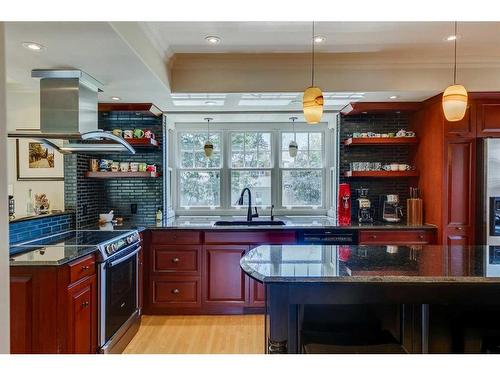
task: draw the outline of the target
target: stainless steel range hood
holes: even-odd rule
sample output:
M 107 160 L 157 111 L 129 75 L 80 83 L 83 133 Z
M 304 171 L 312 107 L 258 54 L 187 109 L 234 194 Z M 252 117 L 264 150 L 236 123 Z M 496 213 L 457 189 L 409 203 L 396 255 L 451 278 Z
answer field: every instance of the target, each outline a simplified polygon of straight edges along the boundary
M 32 71 L 32 78 L 40 78 L 40 130 L 18 130 L 7 135 L 11 138 L 28 138 L 37 140 L 62 153 L 108 153 L 127 152 L 135 155 L 135 149 L 122 138 L 101 130 L 97 128 L 98 118 L 98 92 L 101 91 L 102 84 L 91 76 L 80 70 L 48 70 L 36 69 Z M 59 145 L 57 140 L 64 140 L 63 144 Z

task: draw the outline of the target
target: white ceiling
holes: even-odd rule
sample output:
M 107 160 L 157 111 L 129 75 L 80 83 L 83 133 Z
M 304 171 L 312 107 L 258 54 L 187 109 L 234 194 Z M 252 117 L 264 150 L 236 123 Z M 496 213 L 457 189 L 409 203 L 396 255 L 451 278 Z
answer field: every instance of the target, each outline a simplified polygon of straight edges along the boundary
M 6 26 L 6 39 L 7 73 L 9 88 L 16 90 L 38 90 L 39 84 L 38 80 L 31 78 L 31 70 L 37 68 L 68 68 L 81 69 L 103 83 L 103 92 L 99 94 L 99 100 L 105 102 L 114 96 L 120 97 L 124 100 L 132 102 L 152 102 L 160 104 L 168 100 L 168 89 L 151 71 L 130 47 L 107 22 L 8 22 Z M 40 52 L 33 52 L 23 47 L 22 43 L 27 41 L 41 44 L 47 48 Z
M 170 95 L 168 86 L 161 80 L 148 63 L 152 58 L 134 47 L 132 36 L 120 34 L 112 24 L 105 22 L 10 22 L 6 26 L 7 68 L 8 85 L 11 90 L 38 91 L 38 81 L 31 78 L 30 71 L 35 68 L 77 68 L 86 71 L 104 84 L 99 100 L 105 102 L 113 96 L 121 97 L 124 102 L 153 102 L 165 111 L 219 111 L 300 110 L 301 93 L 273 94 L 214 94 Z M 139 26 L 157 52 L 166 72 L 169 58 L 176 53 L 228 53 L 310 52 L 311 32 L 311 23 L 301 22 L 139 22 Z M 445 40 L 453 31 L 453 23 L 446 22 L 317 22 L 315 34 L 327 37 L 325 43 L 315 46 L 318 52 L 343 52 L 400 55 L 416 55 L 430 62 L 452 56 L 453 44 Z M 498 63 L 500 56 L 500 23 L 459 23 L 459 57 L 475 63 Z M 325 93 L 327 109 L 339 109 L 350 101 L 386 101 L 392 95 L 397 95 L 397 101 L 422 100 L 438 93 L 432 90 L 422 91 Z M 37 42 L 47 47 L 43 52 L 33 52 L 23 48 L 21 44 L 27 41 Z M 221 36 L 221 44 L 209 46 L 204 39 L 208 35 Z
M 312 23 L 304 22 L 142 22 L 141 25 L 167 57 L 175 53 L 218 53 L 309 52 L 311 47 Z M 450 56 L 452 46 L 445 38 L 454 32 L 454 24 L 450 22 L 315 22 L 315 35 L 326 36 L 326 41 L 315 48 L 319 52 L 354 53 L 381 52 L 420 53 L 430 57 L 445 54 Z M 481 57 L 500 56 L 500 22 L 460 22 L 458 26 L 458 33 L 461 37 L 459 44 L 459 54 Z M 208 34 L 221 37 L 221 44 L 209 45 L 204 39 Z

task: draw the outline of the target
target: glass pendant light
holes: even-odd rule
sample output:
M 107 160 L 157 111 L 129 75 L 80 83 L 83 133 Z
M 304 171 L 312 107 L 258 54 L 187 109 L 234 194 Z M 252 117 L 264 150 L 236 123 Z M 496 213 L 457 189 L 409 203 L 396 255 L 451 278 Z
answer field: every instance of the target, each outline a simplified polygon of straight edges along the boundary
M 304 91 L 303 100 L 303 111 L 305 119 L 308 124 L 315 124 L 320 123 L 323 112 L 323 107 L 324 101 L 322 92 L 320 88 L 314 86 L 314 73 L 315 63 L 314 59 L 315 55 L 314 50 L 315 24 L 313 20 L 312 27 L 312 63 L 311 86 Z
M 298 117 L 291 117 L 289 118 L 292 122 L 294 138 L 289 144 L 289 153 L 290 157 L 295 158 L 297 154 L 298 149 L 298 145 L 296 141 L 296 135 L 295 130 L 294 123 L 297 118 Z
M 205 118 L 203 119 L 207 121 L 207 140 L 204 145 L 204 152 L 206 157 L 209 158 L 212 156 L 214 147 L 211 141 L 210 140 L 210 121 L 214 119 L 212 118 Z
M 454 74 L 453 85 L 447 87 L 443 94 L 442 100 L 442 104 L 444 115 L 447 121 L 452 122 L 461 121 L 464 117 L 467 109 L 468 93 L 463 85 L 456 84 L 457 66 L 457 23 L 455 20 L 454 59 Z

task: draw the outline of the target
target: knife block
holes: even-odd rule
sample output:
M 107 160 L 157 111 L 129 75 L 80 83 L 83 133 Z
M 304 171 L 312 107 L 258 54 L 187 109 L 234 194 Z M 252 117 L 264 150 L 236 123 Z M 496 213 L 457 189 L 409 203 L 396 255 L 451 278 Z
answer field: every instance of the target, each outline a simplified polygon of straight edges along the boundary
M 407 200 L 407 225 L 423 225 L 423 200 L 419 198 L 411 198 Z

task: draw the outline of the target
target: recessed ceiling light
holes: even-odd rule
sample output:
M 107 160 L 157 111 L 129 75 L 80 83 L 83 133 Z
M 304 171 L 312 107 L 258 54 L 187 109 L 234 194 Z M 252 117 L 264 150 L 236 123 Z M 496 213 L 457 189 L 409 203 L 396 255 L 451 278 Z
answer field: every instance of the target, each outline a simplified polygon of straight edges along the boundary
M 114 96 L 110 98 L 115 101 L 119 101 L 122 99 L 120 97 Z
M 221 38 L 217 36 L 208 36 L 204 38 L 207 43 L 215 45 L 215 44 L 219 44 L 221 40 Z
M 457 35 L 451 35 L 447 37 L 446 40 L 449 41 L 453 41 L 457 39 Z
M 322 43 L 326 41 L 326 37 L 319 35 L 313 37 L 314 41 L 314 42 L 318 44 Z
M 393 95 L 388 98 L 390 99 L 396 99 L 399 97 L 395 95 Z
M 25 48 L 36 52 L 44 50 L 46 47 L 40 44 L 33 42 L 23 42 L 22 45 Z

